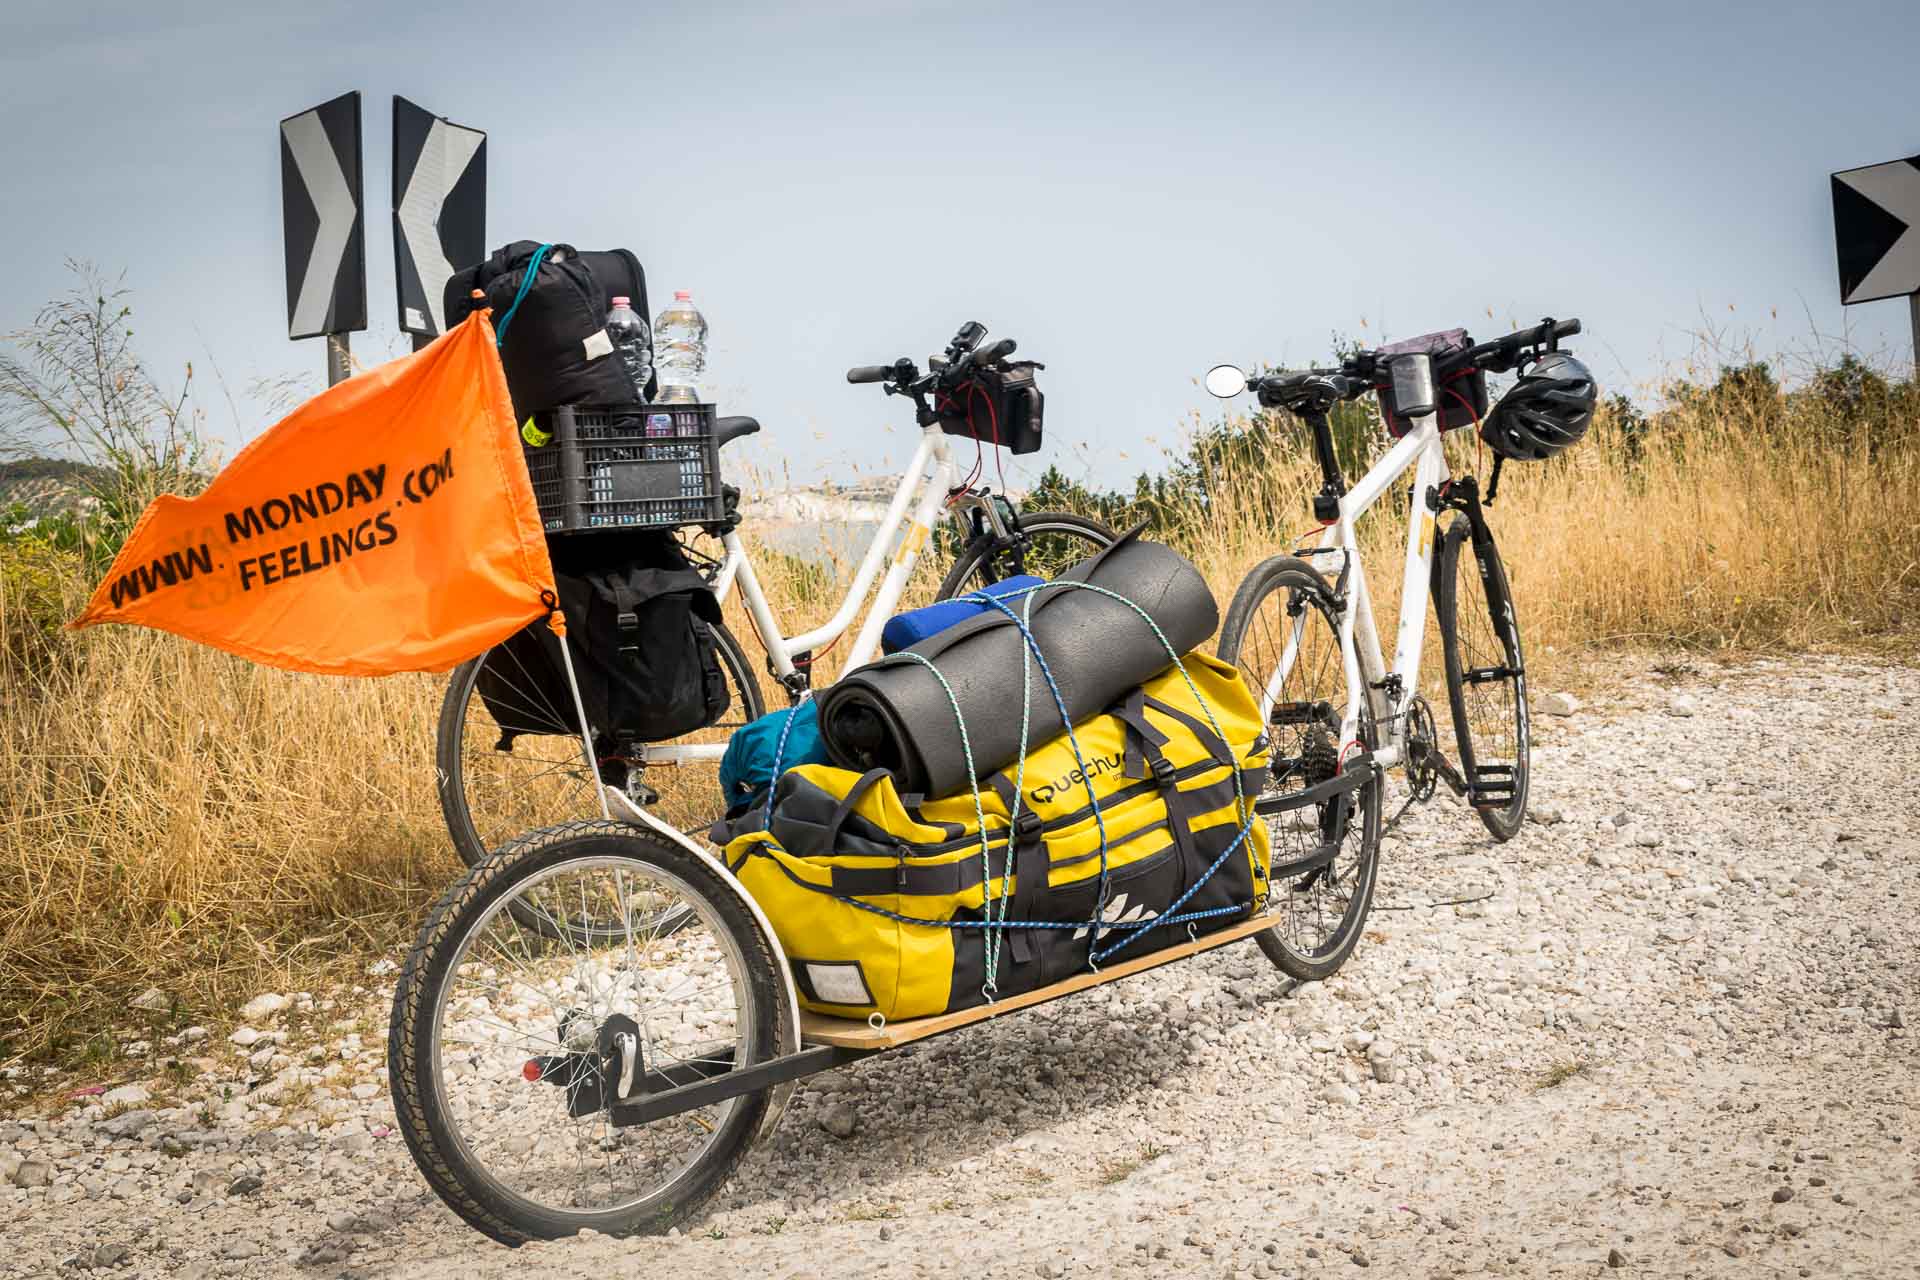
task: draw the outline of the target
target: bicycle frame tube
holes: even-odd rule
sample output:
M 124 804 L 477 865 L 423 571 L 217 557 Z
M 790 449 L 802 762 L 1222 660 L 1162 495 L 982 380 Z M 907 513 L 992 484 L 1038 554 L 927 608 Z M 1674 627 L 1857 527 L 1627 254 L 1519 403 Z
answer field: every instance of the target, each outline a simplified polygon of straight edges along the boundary
M 954 480 L 954 468 L 943 433 L 935 426 L 924 432 L 841 604 L 826 623 L 797 637 L 784 637 L 737 530 L 724 536 L 725 557 L 713 589 L 722 602 L 737 583 L 748 615 L 778 677 L 794 673 L 793 656 L 835 641 L 852 625 L 918 489 L 919 498 L 863 625 L 847 655 L 848 668 L 866 664 L 878 649 L 880 634 L 898 602 Z M 720 758 L 725 744 L 662 744 L 645 748 L 647 764 L 664 764 L 687 760 Z
M 1354 524 L 1410 468 L 1414 470 L 1413 509 L 1410 514 L 1400 613 L 1392 671 L 1399 681 L 1403 702 L 1418 690 L 1435 531 L 1434 513 L 1425 503 L 1425 495 L 1448 477 L 1437 414 L 1428 416 L 1392 447 L 1340 501 L 1340 518 L 1323 533 L 1319 546 L 1341 549 L 1347 578 L 1347 601 L 1340 615 L 1339 636 L 1349 693 L 1342 724 L 1342 755 L 1357 740 L 1362 695 L 1383 734 L 1373 756 L 1382 769 L 1400 764 L 1404 748 L 1404 726 L 1384 687 L 1386 672 L 1365 573 L 1358 550 Z M 1267 693 L 1270 706 L 1291 667 L 1294 655 L 1291 641 Z

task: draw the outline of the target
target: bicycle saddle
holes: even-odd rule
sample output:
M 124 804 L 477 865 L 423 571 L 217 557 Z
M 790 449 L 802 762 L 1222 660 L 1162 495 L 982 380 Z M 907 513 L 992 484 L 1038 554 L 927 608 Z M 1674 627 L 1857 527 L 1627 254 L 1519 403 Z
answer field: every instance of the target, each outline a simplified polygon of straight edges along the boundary
M 757 419 L 750 416 L 738 415 L 717 418 L 715 422 L 715 434 L 716 448 L 723 448 L 733 440 L 756 433 L 761 429 Z

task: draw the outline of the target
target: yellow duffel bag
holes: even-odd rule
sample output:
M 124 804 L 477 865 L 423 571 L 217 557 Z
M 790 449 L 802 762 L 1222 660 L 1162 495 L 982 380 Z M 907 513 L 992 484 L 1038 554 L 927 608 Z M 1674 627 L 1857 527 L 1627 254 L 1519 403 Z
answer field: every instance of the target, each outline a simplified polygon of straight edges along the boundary
M 1195 652 L 1072 732 L 1031 748 L 1025 761 L 981 780 L 980 789 L 931 800 L 899 794 L 885 770 L 862 774 L 815 763 L 780 775 L 765 828 L 737 836 L 726 845 L 725 860 L 767 913 L 790 960 L 803 1007 L 838 1016 L 896 1020 L 944 1012 L 1056 982 L 1095 963 L 1118 962 L 1233 923 L 1266 904 L 1269 839 L 1265 822 L 1251 820 L 1269 761 L 1255 701 L 1233 666 Z

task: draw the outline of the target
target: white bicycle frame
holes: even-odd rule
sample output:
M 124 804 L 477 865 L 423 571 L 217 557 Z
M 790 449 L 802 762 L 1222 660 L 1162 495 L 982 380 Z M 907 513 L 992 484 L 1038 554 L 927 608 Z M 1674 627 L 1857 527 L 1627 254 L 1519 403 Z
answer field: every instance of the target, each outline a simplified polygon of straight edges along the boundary
M 908 523 L 892 553 L 891 563 L 845 660 L 848 669 L 870 662 L 878 648 L 883 627 L 894 611 L 958 474 L 944 434 L 937 425 L 923 428 L 921 439 L 872 538 L 846 595 L 832 617 L 820 626 L 796 636 L 784 636 L 737 529 L 723 536 L 725 556 L 712 588 L 723 603 L 737 584 L 753 627 L 779 677 L 795 672 L 794 656 L 833 643 L 852 626 L 903 521 Z M 653 766 L 722 757 L 725 743 L 648 745 L 643 750 L 643 763 Z
M 1405 719 L 1399 713 L 1418 690 L 1437 519 L 1423 498 L 1449 480 L 1438 413 L 1421 418 L 1339 501 L 1339 518 L 1325 529 L 1316 553 L 1306 556 L 1328 579 L 1337 581 L 1342 569 L 1346 576 L 1346 602 L 1338 617 L 1338 634 L 1349 693 L 1341 728 L 1341 760 L 1358 741 L 1362 695 L 1382 735 L 1372 757 L 1382 770 L 1403 764 L 1406 744 Z M 1355 535 L 1355 523 L 1411 467 L 1414 472 L 1414 508 L 1409 523 L 1400 615 L 1391 674 L 1397 677 L 1402 701 L 1397 707 L 1389 701 L 1387 676 L 1366 578 Z M 1269 717 L 1297 657 L 1306 616 L 1303 612 L 1295 621 L 1280 662 L 1262 694 L 1262 721 Z

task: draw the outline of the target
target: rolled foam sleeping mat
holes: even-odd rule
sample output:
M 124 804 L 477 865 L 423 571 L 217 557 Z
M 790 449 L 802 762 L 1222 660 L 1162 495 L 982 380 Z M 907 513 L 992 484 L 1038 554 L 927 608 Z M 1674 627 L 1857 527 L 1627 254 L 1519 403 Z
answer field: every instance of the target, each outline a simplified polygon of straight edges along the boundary
M 901 652 L 854 670 L 820 694 L 820 727 L 828 755 L 840 767 L 856 770 L 889 769 L 901 794 L 949 795 L 969 786 L 966 754 L 953 705 L 963 717 L 978 779 L 1016 762 L 1020 752 L 1022 668 L 1030 662 L 1026 643 L 1012 619 L 991 608 Z M 1073 723 L 1100 714 L 1123 694 L 1170 666 L 1167 648 L 1133 608 L 1098 591 L 1048 586 L 1034 595 L 1029 625 Z M 1124 597 L 1153 619 L 1176 653 L 1183 656 L 1209 639 L 1219 622 L 1216 602 L 1197 569 L 1169 547 L 1140 540 L 1138 527 L 1101 552 L 1059 575 L 1058 581 L 1082 581 Z M 1031 673 L 1027 742 L 1036 747 L 1065 729 L 1053 695 L 1036 664 Z M 1027 598 L 1005 602 L 1018 616 L 1026 616 Z M 918 654 L 937 666 L 937 675 L 908 654 Z M 952 689 L 951 703 L 939 677 Z

